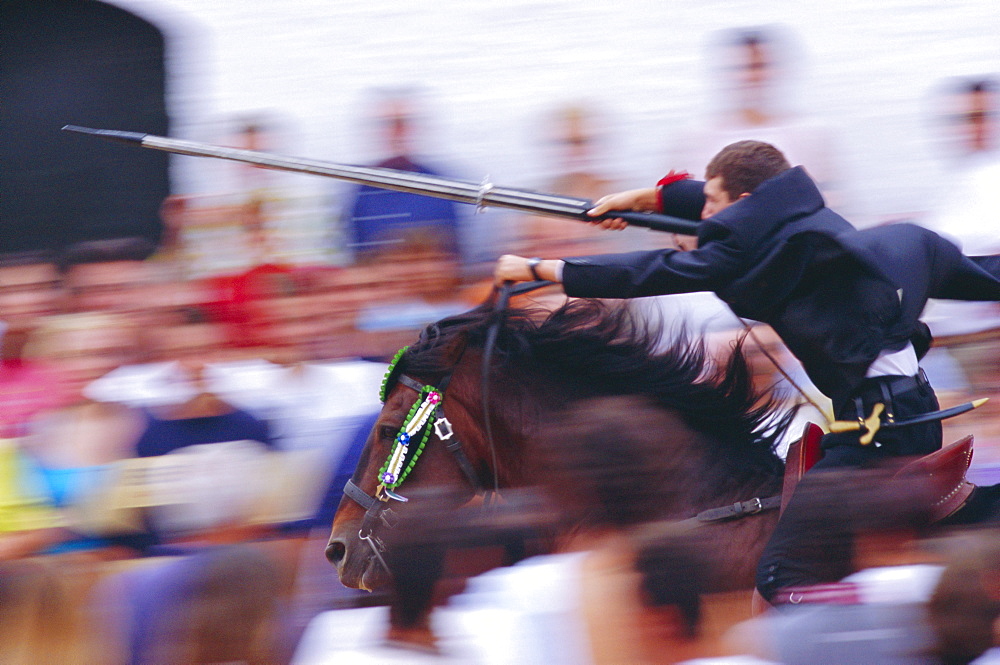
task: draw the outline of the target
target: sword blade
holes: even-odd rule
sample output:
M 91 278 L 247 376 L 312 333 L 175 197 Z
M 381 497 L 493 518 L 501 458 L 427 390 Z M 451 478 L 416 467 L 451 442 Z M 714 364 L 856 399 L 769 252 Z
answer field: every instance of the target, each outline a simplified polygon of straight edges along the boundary
M 272 169 L 322 176 L 389 190 L 418 194 L 481 206 L 506 208 L 522 212 L 568 218 L 590 222 L 605 218 L 623 217 L 629 224 L 660 231 L 692 235 L 697 233 L 698 222 L 658 214 L 627 211 L 612 211 L 599 218 L 586 215 L 593 204 L 590 200 L 538 192 L 532 190 L 495 186 L 443 177 L 384 168 L 336 164 L 331 162 L 221 146 L 140 133 L 65 125 L 62 130 L 99 137 L 104 139 L 177 154 L 242 162 Z

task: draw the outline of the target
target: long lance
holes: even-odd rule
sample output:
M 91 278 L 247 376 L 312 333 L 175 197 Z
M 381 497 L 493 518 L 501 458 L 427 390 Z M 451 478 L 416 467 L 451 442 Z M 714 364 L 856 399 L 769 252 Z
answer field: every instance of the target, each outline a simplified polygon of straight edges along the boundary
M 486 207 L 506 208 L 524 212 L 592 222 L 608 218 L 620 218 L 632 225 L 659 231 L 691 235 L 697 235 L 697 222 L 659 214 L 629 211 L 611 211 L 597 218 L 586 213 L 595 205 L 587 199 L 542 193 L 529 190 L 495 186 L 488 182 L 479 183 L 385 168 L 342 165 L 324 161 L 226 147 L 141 133 L 66 125 L 62 130 L 96 136 L 109 140 L 177 154 L 222 159 L 247 163 L 267 168 L 329 177 L 384 189 L 418 194 Z

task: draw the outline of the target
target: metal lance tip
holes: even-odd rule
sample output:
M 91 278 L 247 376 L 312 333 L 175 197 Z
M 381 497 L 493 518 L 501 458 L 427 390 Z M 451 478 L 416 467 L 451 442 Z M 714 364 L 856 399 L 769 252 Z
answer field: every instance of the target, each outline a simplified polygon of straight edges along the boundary
M 72 132 L 97 136 L 112 141 L 130 144 L 142 144 L 146 134 L 133 132 L 89 128 L 80 126 L 70 125 L 65 125 L 61 130 Z

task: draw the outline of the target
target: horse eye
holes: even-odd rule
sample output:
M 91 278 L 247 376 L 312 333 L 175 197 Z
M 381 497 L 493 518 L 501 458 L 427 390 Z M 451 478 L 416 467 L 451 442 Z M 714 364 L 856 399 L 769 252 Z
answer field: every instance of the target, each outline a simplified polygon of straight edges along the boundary
M 395 438 L 398 429 L 388 425 L 384 425 L 379 428 L 379 438 L 386 440 L 391 440 Z

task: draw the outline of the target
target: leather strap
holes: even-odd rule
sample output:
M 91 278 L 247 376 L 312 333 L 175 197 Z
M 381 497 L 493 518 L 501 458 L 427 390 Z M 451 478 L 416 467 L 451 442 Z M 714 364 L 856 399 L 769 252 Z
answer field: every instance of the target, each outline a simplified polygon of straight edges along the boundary
M 775 495 L 763 499 L 756 497 L 749 500 L 703 511 L 683 522 L 689 523 L 707 523 L 737 518 L 758 513 L 767 510 L 778 509 L 781 504 L 781 495 Z
M 871 401 L 890 399 L 895 395 L 904 393 L 922 386 L 929 385 L 926 375 L 922 369 L 915 376 L 898 376 L 894 377 L 886 376 L 870 377 L 864 380 L 861 385 L 853 394 L 857 397 L 867 398 Z
M 419 393 L 422 391 L 424 386 L 410 377 L 404 374 L 400 374 L 397 380 L 404 385 L 414 390 Z
M 465 453 L 461 443 L 458 439 L 453 437 L 445 442 L 445 446 L 448 451 L 452 453 L 460 469 L 476 492 L 478 493 L 484 489 L 468 457 Z
M 527 265 L 535 281 L 543 281 L 542 277 L 538 274 L 537 267 L 541 263 L 541 259 L 537 257 L 532 257 L 527 260 Z
M 344 489 L 344 494 L 351 498 L 367 511 L 380 502 L 377 499 L 366 493 L 350 479 L 346 483 Z

